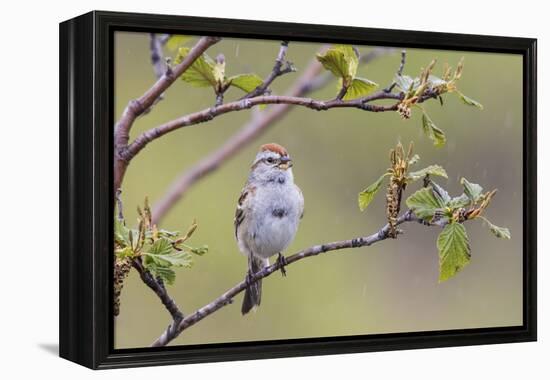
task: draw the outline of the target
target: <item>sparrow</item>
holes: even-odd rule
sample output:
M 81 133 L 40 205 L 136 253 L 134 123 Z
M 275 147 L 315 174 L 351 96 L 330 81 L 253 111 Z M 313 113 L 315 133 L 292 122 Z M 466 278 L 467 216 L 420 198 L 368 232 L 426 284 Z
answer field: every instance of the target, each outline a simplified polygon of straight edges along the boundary
M 291 243 L 294 239 L 304 210 L 304 200 L 302 192 L 295 183 L 292 170 L 293 162 L 289 156 L 287 150 L 279 144 L 271 143 L 261 146 L 252 164 L 248 178 L 239 198 L 234 220 L 235 235 L 240 252 L 248 257 L 248 269 L 246 279 L 248 286 L 245 292 L 241 310 L 243 315 L 260 305 L 261 297 L 261 279 L 252 284 L 253 275 L 270 265 L 269 260 L 270 256 L 278 255 L 277 261 L 281 264 L 281 274 L 286 275 L 285 266 L 286 262 L 282 253 Z

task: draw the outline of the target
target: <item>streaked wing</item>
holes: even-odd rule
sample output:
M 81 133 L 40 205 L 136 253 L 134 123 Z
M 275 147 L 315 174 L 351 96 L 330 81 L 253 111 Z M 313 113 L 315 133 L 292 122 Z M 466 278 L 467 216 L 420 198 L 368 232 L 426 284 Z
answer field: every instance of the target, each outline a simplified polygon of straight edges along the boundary
M 250 186 L 245 186 L 240 195 L 235 213 L 234 223 L 235 235 L 236 239 L 237 237 L 238 229 L 240 225 L 241 225 L 245 218 L 245 210 L 250 199 L 250 197 L 254 192 L 255 188 Z
M 304 199 L 303 194 L 300 188 L 296 185 L 295 186 L 295 187 L 299 195 L 301 200 L 300 203 L 301 207 L 300 214 L 300 219 L 302 219 L 304 214 Z

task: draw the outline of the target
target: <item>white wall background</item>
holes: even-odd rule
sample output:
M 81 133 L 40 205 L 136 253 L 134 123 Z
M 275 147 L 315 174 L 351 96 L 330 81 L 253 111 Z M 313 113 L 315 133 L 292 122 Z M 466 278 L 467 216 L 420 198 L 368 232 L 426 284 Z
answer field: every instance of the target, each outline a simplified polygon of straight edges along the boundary
M 545 255 L 550 245 L 544 235 L 550 224 L 540 216 L 550 214 L 550 203 L 544 197 L 550 173 L 549 131 L 544 127 L 549 121 L 545 105 L 550 104 L 548 93 L 550 76 L 543 69 L 549 65 L 550 33 L 544 2 L 527 0 L 512 3 L 472 1 L 375 1 L 301 2 L 294 0 L 258 1 L 230 0 L 190 1 L 84 0 L 66 3 L 13 0 L 4 2 L 0 14 L 1 42 L 0 75 L 1 112 L 0 157 L 0 216 L 2 248 L 0 254 L 1 265 L 0 358 L 2 378 L 73 378 L 84 379 L 94 377 L 114 379 L 209 378 L 235 379 L 256 376 L 266 379 L 295 378 L 299 376 L 326 379 L 338 377 L 370 379 L 384 378 L 431 379 L 500 378 L 549 378 L 548 358 L 550 331 L 547 327 L 549 282 L 545 277 L 550 274 Z M 539 39 L 539 273 L 539 342 L 532 343 L 422 350 L 163 367 L 93 372 L 56 357 L 58 330 L 58 268 L 58 22 L 93 9 L 204 16 L 433 31 L 535 37 Z M 41 212 L 43 224 L 27 225 L 26 217 Z M 42 197 L 33 196 L 33 191 L 41 191 Z

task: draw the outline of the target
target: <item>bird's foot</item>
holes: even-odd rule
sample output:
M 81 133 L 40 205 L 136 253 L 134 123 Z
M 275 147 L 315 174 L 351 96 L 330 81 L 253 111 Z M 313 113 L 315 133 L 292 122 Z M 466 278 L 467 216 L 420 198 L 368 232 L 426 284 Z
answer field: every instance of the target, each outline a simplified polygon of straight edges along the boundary
M 245 277 L 245 283 L 247 288 L 249 288 L 254 282 L 254 278 L 255 280 L 254 274 L 253 274 L 249 271 L 248 271 Z
M 285 257 L 280 253 L 278 253 L 277 262 L 277 263 L 279 266 L 281 273 L 283 277 L 286 277 L 286 271 L 285 267 L 288 263 Z

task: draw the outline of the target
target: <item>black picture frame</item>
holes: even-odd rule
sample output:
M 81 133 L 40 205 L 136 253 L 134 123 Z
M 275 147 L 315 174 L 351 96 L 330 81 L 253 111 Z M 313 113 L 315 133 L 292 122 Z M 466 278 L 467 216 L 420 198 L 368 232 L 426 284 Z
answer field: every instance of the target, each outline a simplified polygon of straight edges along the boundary
M 468 345 L 534 341 L 537 336 L 536 241 L 537 187 L 536 174 L 536 122 L 537 118 L 536 39 L 394 30 L 194 17 L 94 11 L 60 24 L 60 292 L 60 356 L 93 369 L 314 355 Z M 115 31 L 131 31 L 211 35 L 233 37 L 375 45 L 521 54 L 523 58 L 523 283 L 523 325 L 514 327 L 386 334 L 362 336 L 219 344 L 195 346 L 114 350 L 112 340 L 111 292 L 112 288 L 113 175 L 113 35 Z

